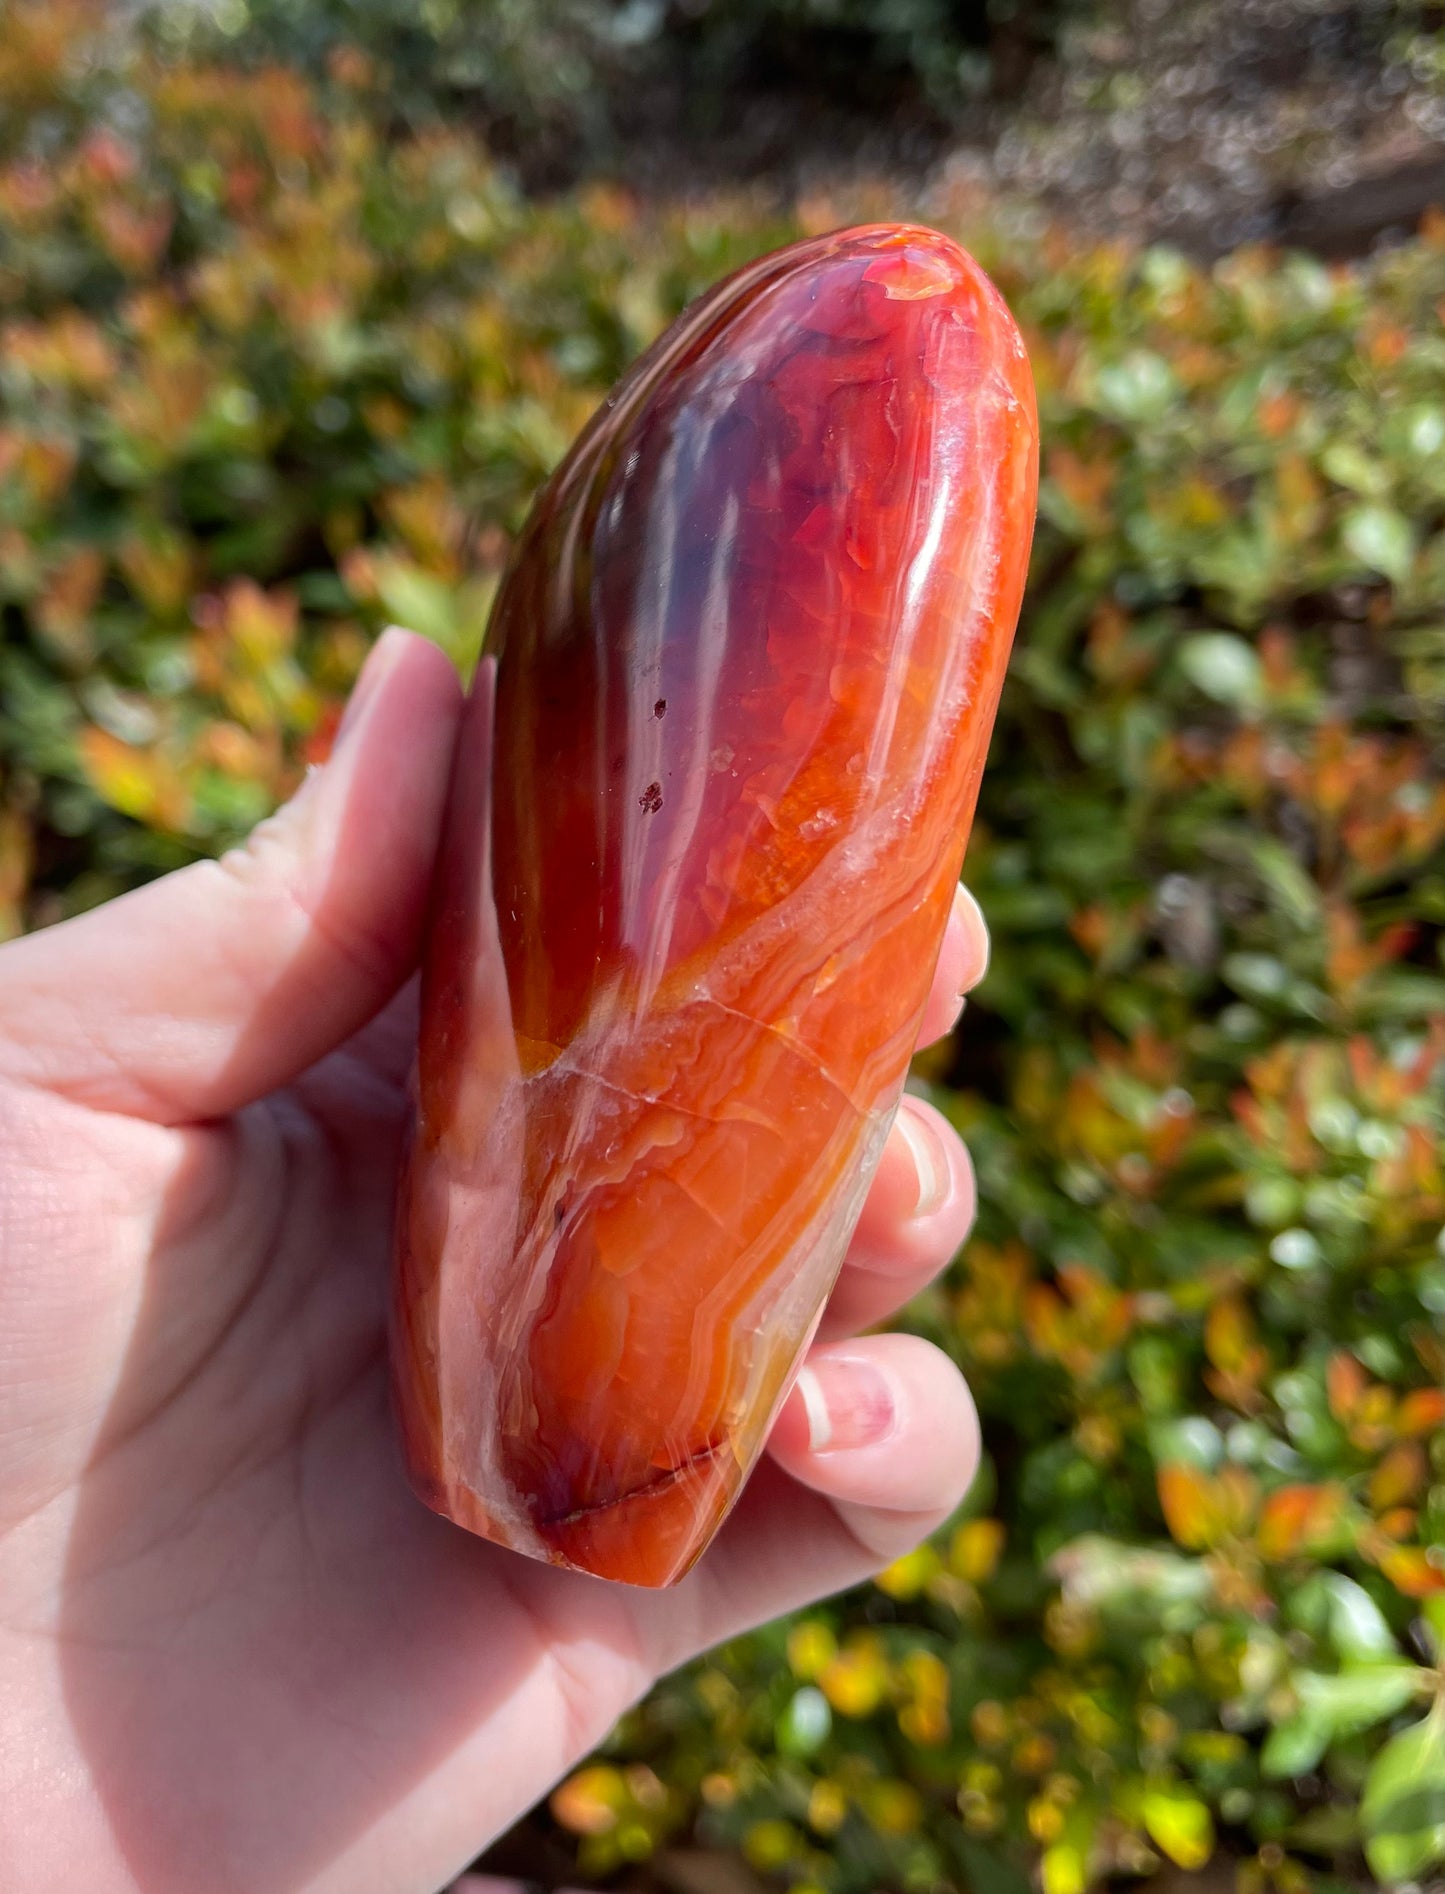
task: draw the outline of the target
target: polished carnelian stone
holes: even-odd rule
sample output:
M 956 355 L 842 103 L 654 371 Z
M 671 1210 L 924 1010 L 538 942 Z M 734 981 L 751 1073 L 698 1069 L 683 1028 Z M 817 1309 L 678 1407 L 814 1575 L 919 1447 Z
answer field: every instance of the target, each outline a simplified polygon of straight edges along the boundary
M 393 1360 L 411 1477 L 428 1502 L 463 1525 L 531 1555 L 642 1585 L 675 1580 L 707 1544 L 755 1459 L 835 1276 L 900 1094 L 955 886 L 1025 577 L 1036 491 L 1036 419 L 1024 347 L 1001 299 L 971 259 L 947 238 L 918 227 L 877 226 L 807 241 L 750 265 L 691 307 L 619 385 L 537 502 L 501 590 L 463 728 L 424 976 L 417 1116 L 399 1215 Z

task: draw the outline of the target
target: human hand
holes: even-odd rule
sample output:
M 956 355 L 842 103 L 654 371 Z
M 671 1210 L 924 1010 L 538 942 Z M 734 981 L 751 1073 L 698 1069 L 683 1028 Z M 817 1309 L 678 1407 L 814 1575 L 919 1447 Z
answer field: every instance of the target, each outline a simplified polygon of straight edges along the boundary
M 0 1891 L 18 1894 L 424 1894 L 441 1886 L 591 1747 L 658 1674 L 731 1633 L 862 1579 L 932 1530 L 962 1496 L 977 1461 L 976 1418 L 960 1376 L 943 1355 L 915 1337 L 855 1336 L 913 1295 L 957 1249 L 973 1216 L 973 1183 L 962 1144 L 930 1106 L 904 1103 L 820 1335 L 758 1472 L 705 1560 L 674 1590 L 647 1594 L 525 1561 L 434 1518 L 407 1490 L 390 1430 L 385 1359 L 386 1280 L 394 1180 L 415 1028 L 414 971 L 461 695 L 450 663 L 422 639 L 391 631 L 370 658 L 330 761 L 242 847 L 0 951 L 0 1833 Z M 959 897 L 924 1020 L 924 1040 L 946 1032 L 987 957 L 982 917 Z

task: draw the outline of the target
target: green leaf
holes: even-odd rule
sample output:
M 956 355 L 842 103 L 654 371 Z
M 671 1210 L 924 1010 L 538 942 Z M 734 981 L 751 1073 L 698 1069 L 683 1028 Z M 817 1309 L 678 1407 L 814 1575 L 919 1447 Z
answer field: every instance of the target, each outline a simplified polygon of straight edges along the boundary
M 1369 980 L 1358 1005 L 1360 1015 L 1374 1021 L 1399 1020 L 1413 1022 L 1445 1008 L 1445 979 L 1407 967 L 1385 967 Z
M 1419 1694 L 1421 1682 L 1428 1674 L 1405 1662 L 1374 1663 L 1331 1674 L 1305 1672 L 1294 1678 L 1300 1708 L 1277 1727 L 1264 1744 L 1261 1761 L 1265 1774 L 1275 1778 L 1294 1777 L 1310 1772 L 1337 1739 L 1363 1731 L 1396 1714 Z
M 456 604 L 454 589 L 425 571 L 395 560 L 379 561 L 378 590 L 386 611 L 397 622 L 447 649 L 451 646 L 456 630 Z
M 1199 1798 L 1181 1786 L 1147 1790 L 1141 1803 L 1141 1813 L 1147 1833 L 1163 1853 L 1179 1867 L 1192 1872 L 1202 1868 L 1209 1860 L 1214 1848 L 1214 1828 L 1209 1809 Z
M 1041 703 L 1056 709 L 1067 709 L 1079 703 L 1084 695 L 1083 681 L 1054 655 L 1034 645 L 1020 649 L 1011 660 L 1011 676 L 1026 686 Z
M 1236 990 L 1252 1000 L 1277 1001 L 1287 992 L 1290 982 L 1290 971 L 1280 959 L 1270 955 L 1240 952 L 1227 956 L 1222 967 L 1223 976 Z
M 1302 931 L 1318 928 L 1321 924 L 1321 897 L 1318 885 L 1291 850 L 1278 840 L 1267 836 L 1249 837 L 1245 852 L 1279 912 L 1294 926 Z
M 1425 1627 L 1432 1646 L 1433 1654 L 1437 1662 L 1445 1661 L 1445 1593 L 1436 1593 L 1424 1602 L 1422 1609 Z
M 1422 1682 L 1430 1674 L 1406 1662 L 1374 1663 L 1332 1675 L 1308 1673 L 1300 1680 L 1301 1697 L 1309 1712 L 1325 1721 L 1334 1736 L 1354 1733 L 1397 1713 L 1419 1694 Z
M 1342 1659 L 1397 1656 L 1398 1649 L 1394 1634 L 1379 1607 L 1363 1587 L 1343 1574 L 1329 1573 L 1326 1578 L 1329 1600 L 1329 1633 L 1332 1644 Z
M 1445 444 L 1445 413 L 1440 408 L 1420 405 L 1409 414 L 1407 430 L 1407 442 L 1411 451 L 1423 459 L 1433 459 Z
M 1260 1766 L 1265 1777 L 1276 1780 L 1296 1778 L 1310 1773 L 1325 1755 L 1331 1740 L 1331 1731 L 1321 1720 L 1302 1710 L 1285 1720 L 1272 1730 L 1261 1749 Z
M 952 1851 L 961 1863 L 968 1886 L 977 1894 L 1033 1894 L 1032 1883 L 995 1847 L 987 1846 L 968 1837 L 956 1821 L 946 1825 L 944 1832 Z
M 780 1754 L 801 1758 L 811 1755 L 826 1741 L 831 1731 L 832 1719 L 830 1706 L 822 1691 L 811 1685 L 805 1685 L 794 1693 L 779 1717 L 775 1731 L 775 1740 Z
M 1060 1547 L 1049 1562 L 1052 1575 L 1062 1584 L 1069 1598 L 1092 1611 L 1125 1615 L 1142 1611 L 1148 1613 L 1205 1603 L 1211 1597 L 1212 1577 L 1201 1561 L 1156 1548 L 1122 1544 L 1101 1534 L 1088 1533 Z
M 1375 1759 L 1365 1783 L 1360 1813 L 1369 1868 L 1384 1882 L 1396 1883 L 1409 1880 L 1445 1857 L 1445 1709 L 1438 1704 L 1429 1717 L 1392 1739 Z
M 1141 422 L 1160 419 L 1179 398 L 1179 386 L 1172 369 L 1164 358 L 1148 350 L 1134 349 L 1115 362 L 1100 369 L 1094 382 L 1098 404 L 1103 411 L 1125 421 Z
M 1328 444 L 1321 456 L 1320 465 L 1325 474 L 1335 483 L 1368 498 L 1375 499 L 1387 491 L 1390 483 L 1388 471 L 1380 462 L 1370 457 L 1354 442 L 1342 440 Z
M 1337 1855 L 1358 1845 L 1359 1831 L 1356 1808 L 1344 1802 L 1314 1807 L 1299 1820 L 1294 1822 L 1282 1838 L 1294 1849 L 1330 1855 Z M 1317 1881 L 1313 1884 L 1322 1894 L 1329 1884 Z M 1335 1884 L 1334 1894 L 1343 1894 L 1344 1883 Z
M 1360 564 L 1381 574 L 1400 586 L 1408 578 L 1414 557 L 1414 534 L 1408 518 L 1392 507 L 1375 504 L 1356 508 L 1346 516 L 1341 530 L 1344 547 Z
M 1234 634 L 1220 631 L 1197 634 L 1185 640 L 1179 648 L 1178 662 L 1186 678 L 1212 700 L 1240 710 L 1257 708 L 1263 697 L 1263 673 L 1259 657 L 1253 646 Z

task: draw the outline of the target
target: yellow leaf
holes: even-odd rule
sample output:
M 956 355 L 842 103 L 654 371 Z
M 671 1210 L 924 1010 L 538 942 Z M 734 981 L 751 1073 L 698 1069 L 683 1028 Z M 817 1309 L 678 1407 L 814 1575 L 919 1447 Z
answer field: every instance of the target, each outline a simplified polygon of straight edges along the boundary
M 752 1866 L 764 1872 L 775 1872 L 788 1864 L 800 1850 L 801 1838 L 789 1822 L 774 1818 L 757 1821 L 748 1828 L 743 1837 L 742 1846 L 745 1857 Z
M 992 1577 L 1002 1553 L 1005 1540 L 1005 1528 L 999 1520 L 985 1518 L 967 1521 L 954 1534 L 950 1545 L 949 1562 L 954 1573 L 974 1584 L 982 1584 Z
M 1158 1469 L 1158 1489 L 1161 1506 L 1167 1526 L 1175 1542 L 1189 1550 L 1203 1550 L 1213 1544 L 1217 1535 L 1212 1483 L 1206 1475 L 1184 1464 L 1171 1464 Z
M 19 934 L 23 924 L 23 904 L 33 868 L 33 834 L 29 821 L 16 810 L 0 807 L 0 942 Z
M 1187 1871 L 1198 1871 L 1210 1860 L 1214 1847 L 1213 1821 L 1207 1806 L 1184 1789 L 1162 1788 L 1145 1792 L 1141 1812 L 1146 1830 L 1159 1849 L 1179 1867 Z
M 1098 1810 L 1087 1802 L 1077 1801 L 1061 1810 L 1062 1824 L 1045 1850 L 1040 1865 L 1044 1894 L 1082 1894 L 1090 1879 L 1090 1866 L 1098 1824 Z
M 87 776 L 98 794 L 113 808 L 151 826 L 176 832 L 184 831 L 190 808 L 189 792 L 173 766 L 158 750 L 133 747 L 98 728 L 88 727 L 79 734 L 78 745 Z
M 830 1836 L 838 1831 L 846 1818 L 848 1805 L 845 1791 L 839 1783 L 822 1777 L 814 1784 L 809 1797 L 807 1816 L 809 1826 L 819 1835 Z
M 872 1826 L 881 1834 L 900 1836 L 916 1833 L 923 1819 L 923 1803 L 918 1791 L 906 1782 L 892 1778 L 864 1785 L 860 1793 L 861 1806 Z
M 582 1768 L 560 1785 L 551 1796 L 551 1812 L 561 1826 L 574 1834 L 595 1836 L 609 1833 L 616 1825 L 620 1814 L 628 1799 L 626 1785 L 619 1771 L 611 1766 L 599 1764 Z
M 1429 1477 L 1429 1466 L 1422 1448 L 1414 1441 L 1405 1441 L 1390 1450 L 1370 1477 L 1368 1488 L 1369 1501 L 1376 1513 L 1381 1514 L 1414 1500 Z
M 1384 1552 L 1378 1559 L 1379 1567 L 1387 1579 L 1404 1597 L 1423 1599 L 1445 1592 L 1445 1571 L 1432 1562 L 1431 1555 L 1420 1547 L 1400 1547 Z
M 1059 1841 L 1045 1851 L 1041 1861 L 1041 1875 L 1044 1894 L 1082 1894 L 1087 1884 L 1085 1863 L 1078 1849 L 1068 1841 Z
M 829 1625 L 817 1620 L 804 1620 L 793 1627 L 788 1636 L 787 1653 L 790 1667 L 795 1677 L 805 1681 L 814 1681 L 837 1654 L 837 1641 Z
M 889 1675 L 886 1659 L 874 1639 L 861 1638 L 853 1641 L 821 1670 L 817 1681 L 832 1707 L 841 1714 L 855 1718 L 867 1718 L 883 1700 L 888 1687 Z
M 940 1561 L 937 1551 L 926 1542 L 896 1561 L 877 1576 L 874 1582 L 886 1595 L 900 1601 L 917 1597 L 940 1570 Z
M 1243 1365 L 1256 1338 L 1252 1321 L 1243 1304 L 1236 1297 L 1225 1297 L 1213 1305 L 1206 1319 L 1204 1336 L 1206 1352 L 1214 1366 L 1234 1373 Z

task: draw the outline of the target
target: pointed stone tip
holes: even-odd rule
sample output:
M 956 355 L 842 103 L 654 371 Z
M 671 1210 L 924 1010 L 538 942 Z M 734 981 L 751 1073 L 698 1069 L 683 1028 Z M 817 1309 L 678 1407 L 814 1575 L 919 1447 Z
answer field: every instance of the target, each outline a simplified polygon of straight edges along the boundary
M 908 304 L 935 303 L 931 316 L 989 328 L 1010 352 L 1022 358 L 1022 347 L 1010 311 L 982 267 L 955 238 L 926 225 L 902 223 L 861 225 L 842 229 L 818 241 L 809 262 L 804 262 L 805 246 L 798 246 L 799 267 L 812 269 L 819 306 L 835 291 L 871 312 L 871 321 L 889 329 L 902 317 Z M 884 313 L 889 304 L 904 305 L 889 315 Z
M 878 224 L 856 226 L 836 232 L 832 246 L 837 254 L 874 256 L 864 272 L 864 280 L 880 283 L 892 298 L 907 299 L 937 295 L 957 286 L 963 276 L 977 272 L 977 266 L 956 239 L 928 226 L 916 224 Z
M 959 323 L 990 334 L 992 348 L 1013 331 L 1012 318 L 984 271 L 953 237 L 918 224 L 872 224 L 849 227 L 779 252 L 770 259 L 771 293 L 792 298 L 801 283 L 806 289 L 806 303 L 790 307 L 789 318 L 798 328 L 837 341 L 856 343 L 890 336 L 911 338 L 906 346 L 916 350 L 943 324 Z

